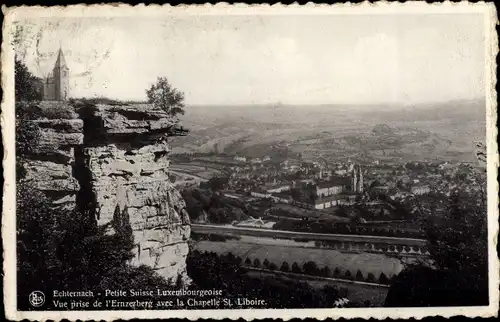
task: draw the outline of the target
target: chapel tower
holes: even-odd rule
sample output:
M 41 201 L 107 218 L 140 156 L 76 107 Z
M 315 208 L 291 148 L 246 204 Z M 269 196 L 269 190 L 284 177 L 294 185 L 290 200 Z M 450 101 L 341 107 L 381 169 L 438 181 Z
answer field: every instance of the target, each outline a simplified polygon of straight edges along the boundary
M 56 62 L 53 70 L 54 90 L 54 100 L 62 101 L 67 100 L 69 93 L 69 68 L 68 68 L 61 48 L 60 47 L 58 54 Z

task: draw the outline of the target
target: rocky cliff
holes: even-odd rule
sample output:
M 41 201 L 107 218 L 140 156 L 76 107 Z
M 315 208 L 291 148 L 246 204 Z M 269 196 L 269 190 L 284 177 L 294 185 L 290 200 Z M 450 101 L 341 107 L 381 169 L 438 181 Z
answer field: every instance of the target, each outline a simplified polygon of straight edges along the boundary
M 187 241 L 190 235 L 190 225 L 184 202 L 179 192 L 174 189 L 168 178 L 169 163 L 167 137 L 179 134 L 176 124 L 167 114 L 148 105 L 97 105 L 85 103 L 67 104 L 44 102 L 41 107 L 49 117 L 32 121 L 40 130 L 40 145 L 25 163 L 26 180 L 47 194 L 53 201 L 55 206 L 67 208 L 78 207 L 94 221 L 96 226 L 105 230 L 107 234 L 115 234 L 119 215 L 132 229 L 135 245 L 133 264 L 150 266 L 174 284 L 180 276 L 184 283 L 189 283 L 185 261 L 188 251 Z M 57 109 L 60 113 L 51 113 L 51 109 Z M 66 119 L 56 118 L 62 114 Z

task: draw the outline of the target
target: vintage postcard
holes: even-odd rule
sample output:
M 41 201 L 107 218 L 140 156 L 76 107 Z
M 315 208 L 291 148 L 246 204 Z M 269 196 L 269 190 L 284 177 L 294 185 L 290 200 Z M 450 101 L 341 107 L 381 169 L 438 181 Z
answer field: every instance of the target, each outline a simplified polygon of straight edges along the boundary
M 106 5 L 55 7 L 3 7 L 2 80 L 2 137 L 5 148 L 2 234 L 4 249 L 4 302 L 9 320 L 171 318 L 255 319 L 260 318 L 422 318 L 428 316 L 497 316 L 499 300 L 499 268 L 496 250 L 498 224 L 496 56 L 498 52 L 496 9 L 493 4 L 461 2 L 432 5 L 423 2 L 334 5 L 256 5 L 150 6 Z

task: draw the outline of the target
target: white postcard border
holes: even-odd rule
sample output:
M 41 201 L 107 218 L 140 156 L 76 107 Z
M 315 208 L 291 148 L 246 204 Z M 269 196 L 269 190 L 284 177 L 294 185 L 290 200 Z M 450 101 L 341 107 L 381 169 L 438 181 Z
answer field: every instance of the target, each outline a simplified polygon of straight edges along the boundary
M 498 184 L 497 180 L 498 156 L 496 119 L 497 99 L 495 88 L 496 80 L 496 56 L 498 52 L 498 41 L 495 27 L 497 23 L 496 10 L 493 3 L 482 2 L 474 4 L 466 2 L 454 3 L 428 4 L 424 2 L 389 3 L 379 2 L 372 4 L 366 2 L 358 4 L 317 5 L 312 3 L 303 6 L 297 5 L 247 5 L 243 4 L 231 5 L 220 3 L 216 5 L 152 6 L 106 5 L 83 5 L 47 7 L 2 7 L 4 14 L 2 53 L 2 87 L 4 92 L 1 119 L 4 149 L 4 194 L 2 228 L 2 235 L 4 246 L 4 301 L 7 318 L 13 320 L 27 319 L 31 320 L 90 319 L 108 320 L 140 318 L 186 318 L 191 319 L 206 318 L 221 319 L 226 318 L 233 319 L 242 318 L 248 320 L 266 318 L 279 318 L 286 320 L 293 318 L 315 318 L 319 319 L 332 318 L 412 318 L 419 319 L 429 316 L 449 317 L 459 315 L 470 317 L 489 317 L 498 315 L 499 297 L 499 265 L 496 247 L 498 232 Z M 208 310 L 140 311 L 16 311 L 16 248 L 15 219 L 15 158 L 14 72 L 14 52 L 10 44 L 12 40 L 11 28 L 14 21 L 34 17 L 79 17 L 83 16 L 104 17 L 183 15 L 257 14 L 272 15 L 277 13 L 286 15 L 303 14 L 340 14 L 345 15 L 368 14 L 385 14 L 474 13 L 483 14 L 485 18 L 486 41 L 485 46 L 486 68 L 487 159 L 489 274 L 489 291 L 490 305 L 478 307 L 385 308 L 300 309 Z

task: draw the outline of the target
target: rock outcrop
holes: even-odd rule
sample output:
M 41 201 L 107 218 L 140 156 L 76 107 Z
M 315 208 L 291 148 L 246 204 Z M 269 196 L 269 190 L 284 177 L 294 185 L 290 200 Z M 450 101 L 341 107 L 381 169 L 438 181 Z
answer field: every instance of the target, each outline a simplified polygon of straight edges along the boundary
M 102 105 L 82 104 L 74 108 L 79 116 L 75 119 L 45 119 L 32 121 L 40 128 L 41 140 L 39 150 L 25 164 L 27 180 L 52 197 L 56 206 L 77 207 L 91 215 L 97 227 L 104 229 L 108 235 L 116 233 L 117 214 L 125 217 L 132 230 L 135 246 L 132 264 L 150 266 L 174 284 L 180 277 L 183 283 L 189 283 L 185 262 L 188 251 L 187 241 L 190 235 L 190 223 L 182 197 L 169 181 L 168 172 L 169 163 L 167 137 L 178 134 L 179 130 L 172 119 L 164 112 L 147 105 Z M 65 109 L 72 109 L 70 105 Z
M 79 119 L 58 119 L 54 120 L 46 119 L 29 121 L 39 129 L 40 136 L 38 144 L 33 146 L 32 151 L 24 162 L 25 180 L 47 194 L 53 201 L 56 206 L 68 209 L 75 207 L 77 194 L 80 188 L 78 181 L 73 175 L 75 162 L 75 148 L 83 144 L 83 121 Z

